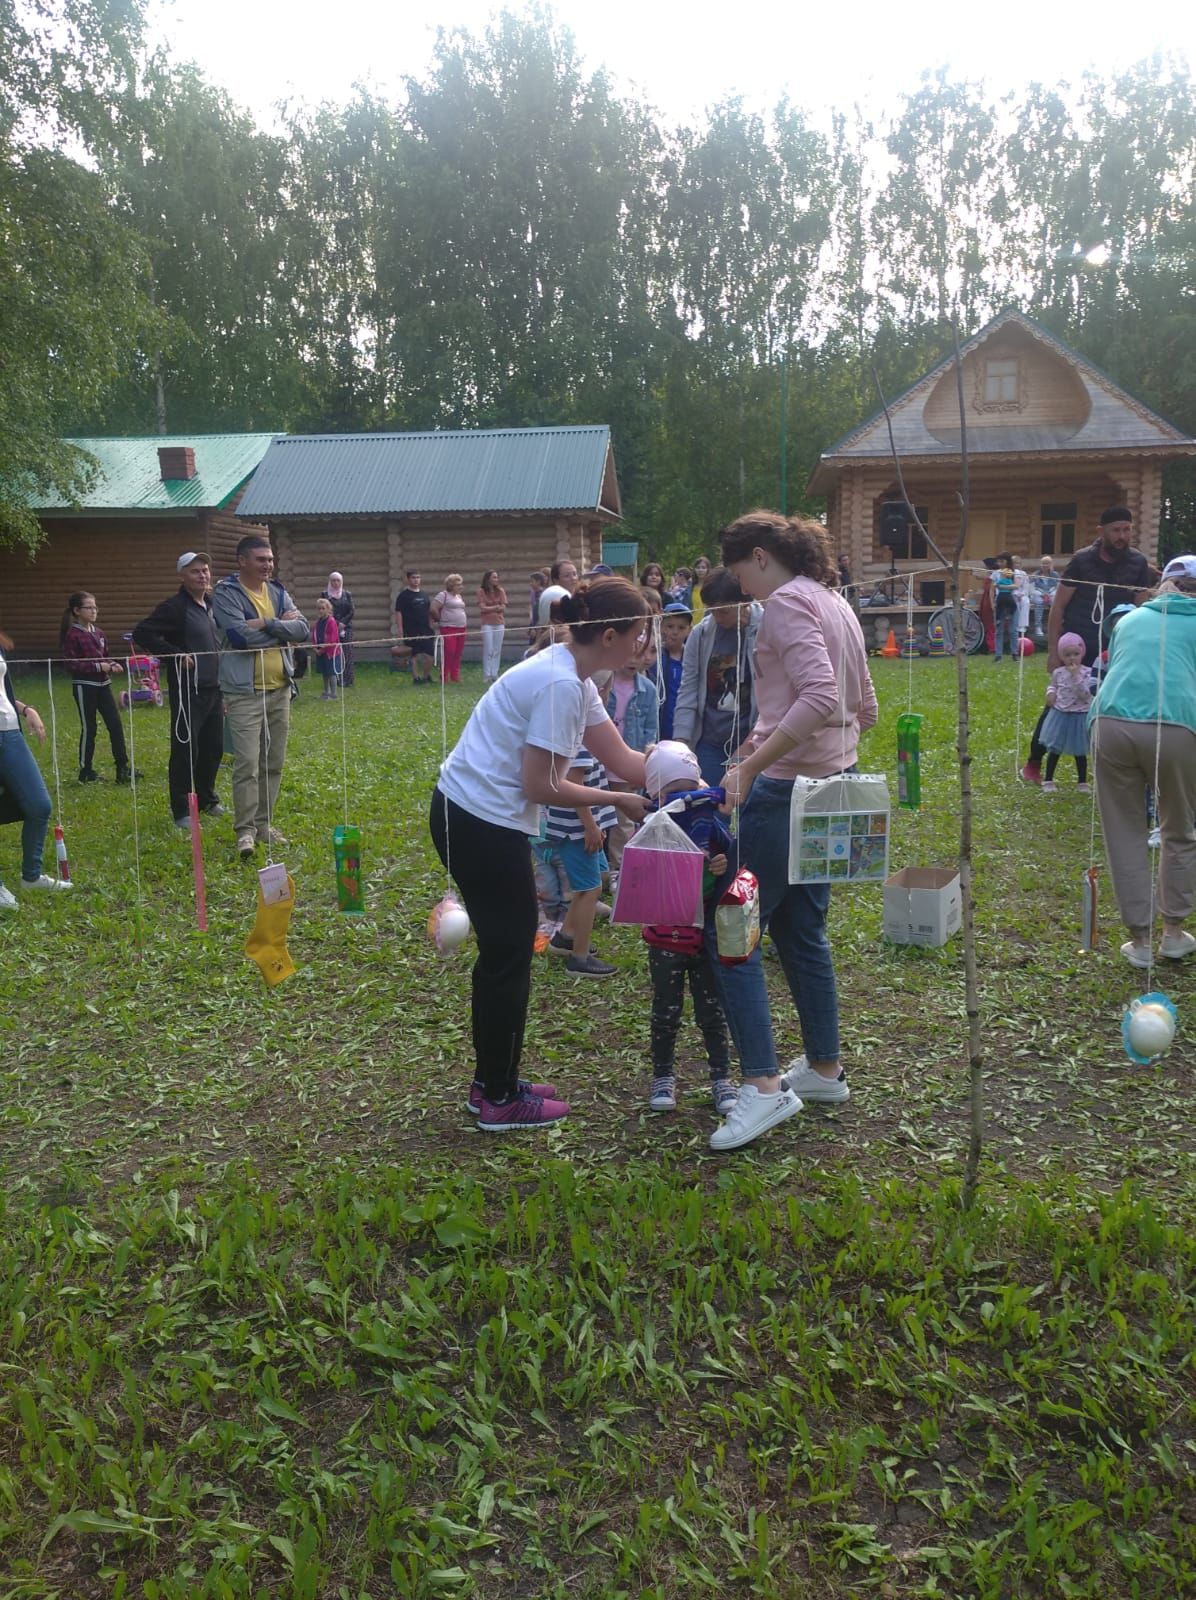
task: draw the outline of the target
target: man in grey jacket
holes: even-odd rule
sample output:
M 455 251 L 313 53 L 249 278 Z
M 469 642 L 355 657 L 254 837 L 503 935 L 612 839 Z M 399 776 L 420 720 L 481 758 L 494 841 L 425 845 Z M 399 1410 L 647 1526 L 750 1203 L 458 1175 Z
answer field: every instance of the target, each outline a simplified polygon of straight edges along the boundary
M 266 536 L 251 533 L 239 541 L 236 552 L 238 571 L 218 582 L 211 596 L 220 652 L 220 680 L 234 752 L 233 787 L 234 823 L 237 849 L 243 860 L 251 858 L 257 843 L 284 844 L 284 839 L 273 824 L 286 750 L 294 674 L 293 646 L 309 639 L 310 627 L 281 583 L 273 578 L 274 554 Z
M 705 784 L 719 786 L 729 760 L 752 731 L 756 714 L 753 662 L 756 635 L 763 612 L 761 604 L 747 601 L 734 577 L 723 566 L 713 570 L 700 590 L 707 611 L 686 641 L 673 725 L 673 737 L 691 746 L 698 758 Z

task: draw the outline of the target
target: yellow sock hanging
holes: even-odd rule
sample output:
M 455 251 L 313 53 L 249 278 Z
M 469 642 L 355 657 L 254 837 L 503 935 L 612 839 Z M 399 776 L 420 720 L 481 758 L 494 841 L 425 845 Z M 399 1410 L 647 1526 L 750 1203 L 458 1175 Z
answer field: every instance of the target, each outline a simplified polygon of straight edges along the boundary
M 257 913 L 255 925 L 244 945 L 245 954 L 257 964 L 267 985 L 273 986 L 291 976 L 296 970 L 287 946 L 287 935 L 294 906 L 295 886 L 292 878 L 287 874 L 287 897 L 269 904 L 264 900 L 259 883 Z

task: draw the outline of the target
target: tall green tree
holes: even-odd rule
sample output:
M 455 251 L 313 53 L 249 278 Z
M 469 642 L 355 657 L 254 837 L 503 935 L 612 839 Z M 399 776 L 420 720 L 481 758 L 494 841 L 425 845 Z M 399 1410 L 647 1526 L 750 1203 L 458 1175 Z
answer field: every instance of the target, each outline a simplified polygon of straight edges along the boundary
M 140 7 L 94 0 L 40 0 L 37 4 L 0 0 L 0 542 L 37 546 L 41 530 L 29 507 L 30 500 L 77 497 L 89 481 L 93 463 L 59 436 L 80 413 L 101 413 L 112 387 L 158 320 L 152 304 L 136 287 L 146 258 L 140 241 L 112 215 L 102 178 L 53 146 L 55 140 L 89 148 L 105 132 L 113 95 L 120 92 L 139 42 Z

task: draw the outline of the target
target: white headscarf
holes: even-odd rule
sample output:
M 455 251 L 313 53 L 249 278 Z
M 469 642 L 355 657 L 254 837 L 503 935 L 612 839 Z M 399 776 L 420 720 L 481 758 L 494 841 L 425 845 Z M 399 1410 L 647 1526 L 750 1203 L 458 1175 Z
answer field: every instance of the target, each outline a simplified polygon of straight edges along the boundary
M 342 574 L 334 571 L 329 576 L 327 587 L 327 594 L 330 599 L 338 599 L 342 596 L 344 584 Z

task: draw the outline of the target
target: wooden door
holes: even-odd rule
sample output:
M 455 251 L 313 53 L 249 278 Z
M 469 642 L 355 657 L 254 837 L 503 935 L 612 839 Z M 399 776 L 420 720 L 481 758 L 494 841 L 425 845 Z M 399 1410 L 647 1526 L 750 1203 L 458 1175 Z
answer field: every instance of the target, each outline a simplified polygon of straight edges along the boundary
M 1003 553 L 1005 546 L 1007 512 L 1002 511 L 974 511 L 970 514 L 962 558 L 965 562 L 978 565 L 985 558 Z

